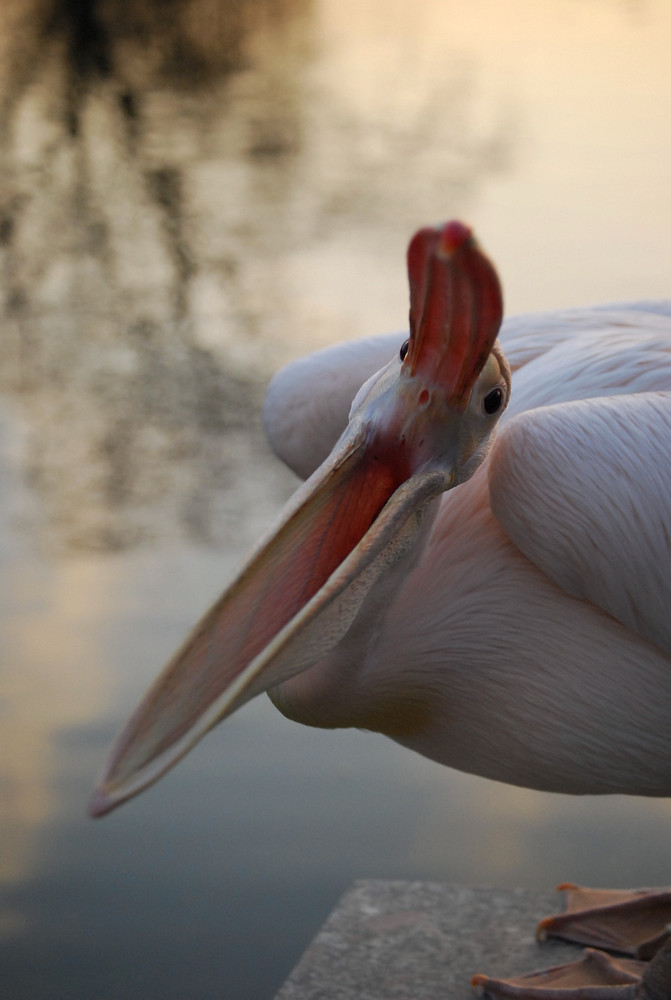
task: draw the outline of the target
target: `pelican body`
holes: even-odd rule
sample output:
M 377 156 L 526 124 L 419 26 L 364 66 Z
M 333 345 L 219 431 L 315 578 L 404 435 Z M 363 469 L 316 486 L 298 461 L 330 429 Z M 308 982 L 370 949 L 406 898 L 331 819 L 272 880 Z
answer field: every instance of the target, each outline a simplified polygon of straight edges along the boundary
M 671 306 L 665 303 L 570 311 L 517 318 L 504 323 L 499 338 L 512 369 L 511 399 L 485 463 L 459 489 L 443 495 L 424 554 L 404 580 L 372 644 L 344 642 L 311 671 L 270 695 L 286 715 L 311 723 L 379 728 L 405 745 L 448 766 L 515 784 L 564 793 L 671 794 L 671 449 Z M 275 448 L 292 467 L 303 472 L 304 453 L 320 458 L 316 440 L 301 448 L 297 427 L 316 427 L 320 373 L 341 363 L 344 398 L 352 371 L 360 377 L 394 341 L 386 337 L 324 351 L 289 367 L 270 387 L 265 416 Z M 393 730 L 386 718 L 378 725 L 380 703 L 399 706 Z M 331 398 L 329 415 L 336 424 L 337 411 Z M 293 434 L 285 425 L 291 412 Z M 329 448 L 327 434 L 318 445 Z
M 165 669 L 117 740 L 90 805 L 98 816 L 152 783 L 214 725 L 263 690 L 287 717 L 309 725 L 374 729 L 443 764 L 517 785 L 563 792 L 668 795 L 671 784 L 671 304 L 644 303 L 521 317 L 502 322 L 502 300 L 496 273 L 464 225 L 420 230 L 409 246 L 410 336 L 389 335 L 325 350 L 287 367 L 271 382 L 263 414 L 271 443 L 281 458 L 307 479 L 240 573 Z

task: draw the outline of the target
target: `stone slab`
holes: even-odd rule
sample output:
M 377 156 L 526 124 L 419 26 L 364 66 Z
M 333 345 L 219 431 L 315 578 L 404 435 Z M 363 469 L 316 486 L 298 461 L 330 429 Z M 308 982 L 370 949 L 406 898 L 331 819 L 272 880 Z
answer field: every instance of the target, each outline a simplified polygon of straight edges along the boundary
M 344 895 L 277 995 L 275 1000 L 472 1000 L 476 996 L 469 982 L 475 972 L 496 976 L 508 976 L 569 961 L 581 955 L 581 947 L 555 941 L 537 943 L 534 928 L 541 917 L 563 909 L 563 897 L 554 891 L 478 888 L 423 882 L 365 880 L 356 882 Z

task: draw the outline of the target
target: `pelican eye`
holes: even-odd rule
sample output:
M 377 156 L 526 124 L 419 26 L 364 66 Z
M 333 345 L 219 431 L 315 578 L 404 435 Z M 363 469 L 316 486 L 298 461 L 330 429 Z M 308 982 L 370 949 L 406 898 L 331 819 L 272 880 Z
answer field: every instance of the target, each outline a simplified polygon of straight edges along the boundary
M 409 349 L 410 344 L 410 340 L 408 338 L 403 344 L 400 349 L 399 355 L 401 361 L 404 361 Z
M 500 387 L 496 387 L 486 394 L 483 400 L 483 407 L 486 414 L 491 415 L 496 414 L 502 407 L 504 399 L 504 395 L 503 391 Z

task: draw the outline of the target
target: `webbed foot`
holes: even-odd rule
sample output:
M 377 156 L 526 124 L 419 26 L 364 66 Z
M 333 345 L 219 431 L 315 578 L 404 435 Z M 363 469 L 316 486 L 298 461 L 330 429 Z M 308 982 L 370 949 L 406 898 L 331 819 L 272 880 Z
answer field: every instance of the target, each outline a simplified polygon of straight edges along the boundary
M 597 948 L 618 952 L 644 961 L 650 959 L 670 936 L 671 914 L 671 889 L 614 890 L 590 889 L 567 883 L 557 887 L 566 894 L 566 912 L 545 918 L 537 926 L 537 936 L 541 941 L 546 937 L 556 937 Z
M 671 1000 L 671 890 L 612 890 L 586 889 L 565 883 L 557 888 L 566 893 L 566 912 L 543 919 L 537 927 L 537 938 L 557 937 L 590 946 L 579 961 L 508 979 L 497 980 L 483 975 L 474 976 L 472 983 L 481 994 L 494 1000 Z M 614 958 L 593 948 L 604 948 L 630 957 Z
M 604 952 L 588 948 L 580 960 L 515 977 L 499 980 L 482 975 L 473 976 L 472 984 L 482 996 L 497 1000 L 574 1000 L 635 1000 L 637 987 L 646 963 L 624 958 L 615 959 Z

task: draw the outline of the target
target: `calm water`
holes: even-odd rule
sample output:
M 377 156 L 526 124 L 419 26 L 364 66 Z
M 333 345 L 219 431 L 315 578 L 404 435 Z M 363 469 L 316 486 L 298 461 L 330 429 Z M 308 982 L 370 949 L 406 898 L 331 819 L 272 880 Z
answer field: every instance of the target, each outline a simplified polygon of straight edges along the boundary
M 668 295 L 671 254 L 671 77 L 668 66 L 671 8 L 665 0 L 235 0 L 60 2 L 4 0 L 0 8 L 0 239 L 3 312 L 0 417 L 0 522 L 2 650 L 0 673 L 0 995 L 11 1000 L 153 1000 L 270 998 L 343 890 L 355 877 L 424 877 L 483 884 L 544 886 L 567 878 L 599 884 L 652 884 L 669 882 L 670 804 L 618 798 L 579 800 L 517 790 L 447 771 L 374 736 L 304 730 L 283 720 L 264 699 L 253 703 L 212 735 L 160 786 L 99 824 L 84 818 L 85 802 L 107 745 L 146 685 L 295 485 L 263 445 L 258 415 L 265 380 L 280 363 L 315 346 L 403 325 L 407 309 L 403 255 L 408 235 L 420 224 L 458 214 L 471 220 L 502 273 L 509 311 Z

